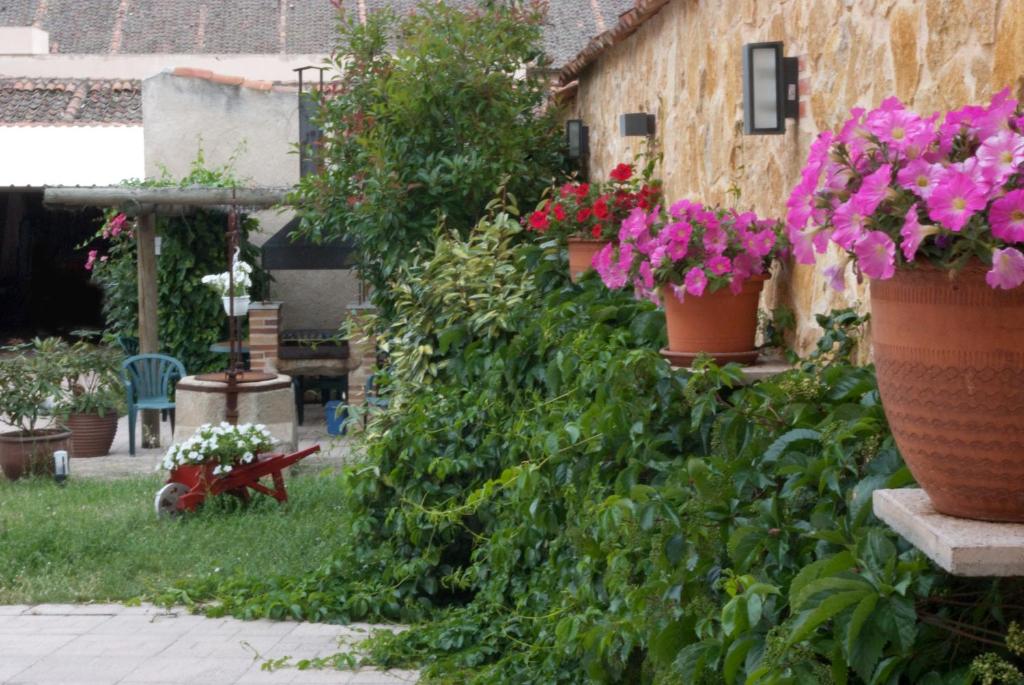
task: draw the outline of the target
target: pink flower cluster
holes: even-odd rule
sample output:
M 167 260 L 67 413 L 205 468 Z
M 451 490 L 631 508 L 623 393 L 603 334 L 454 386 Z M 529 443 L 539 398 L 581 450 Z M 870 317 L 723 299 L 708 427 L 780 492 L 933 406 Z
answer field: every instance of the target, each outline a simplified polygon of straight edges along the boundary
M 620 288 L 631 282 L 639 296 L 657 300 L 657 287 L 670 287 L 680 300 L 687 294 L 696 296 L 727 286 L 737 294 L 746 280 L 766 272 L 769 262 L 784 246 L 780 240 L 781 226 L 778 221 L 759 219 L 754 213 L 708 208 L 698 203 L 683 200 L 673 204 L 667 213 L 659 206 L 649 210 L 635 208 L 621 224 L 617 241 L 608 244 L 594 257 L 593 265 L 607 287 Z
M 1024 283 L 1024 256 L 1015 244 L 1024 242 L 1024 134 L 1024 117 L 1018 102 L 1004 89 L 986 106 L 969 106 L 948 113 L 941 120 L 938 112 L 926 118 L 906 109 L 897 98 L 889 98 L 871 112 L 856 107 L 838 133 L 823 132 L 812 145 L 802 176 L 787 202 L 787 230 L 797 261 L 810 265 L 832 242 L 847 252 L 863 274 L 876 279 L 890 279 L 898 266 L 923 256 L 938 264 L 951 265 L 959 255 L 990 254 L 992 263 L 986 279 L 993 288 L 1012 288 Z M 826 274 L 833 285 L 841 290 L 843 264 Z

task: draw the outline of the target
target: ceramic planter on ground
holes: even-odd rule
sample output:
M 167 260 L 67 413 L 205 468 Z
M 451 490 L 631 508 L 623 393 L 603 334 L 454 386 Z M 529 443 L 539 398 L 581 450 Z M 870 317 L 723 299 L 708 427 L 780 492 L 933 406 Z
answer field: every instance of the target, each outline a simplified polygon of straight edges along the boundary
M 102 417 L 97 413 L 82 413 L 70 414 L 66 423 L 72 434 L 70 456 L 77 458 L 96 457 L 108 455 L 116 433 L 118 420 L 117 412 L 107 411 Z
M 873 350 L 882 402 L 899 450 L 914 476 L 939 512 L 953 516 L 996 521 L 1024 522 L 1024 289 L 994 290 L 985 283 L 983 266 L 975 263 L 956 275 L 933 267 L 898 270 L 891 280 L 871 282 L 872 330 Z
M 572 281 L 576 282 L 582 274 L 591 269 L 594 256 L 608 243 L 604 241 L 574 237 L 568 239 L 568 252 L 570 276 Z
M 247 315 L 250 302 L 250 298 L 247 294 L 246 296 L 234 296 L 234 316 L 239 317 Z M 228 316 L 231 316 L 231 297 L 222 297 L 223 309 Z
M 53 476 L 54 472 L 53 452 L 57 450 L 68 450 L 72 432 L 62 428 L 37 430 L 34 435 L 28 436 L 19 431 L 0 434 L 0 469 L 9 480 L 16 480 L 26 475 Z
M 745 364 L 754 362 L 758 355 L 755 345 L 759 297 L 765 278 L 757 277 L 745 281 L 741 292 L 734 295 L 727 287 L 699 297 L 687 296 L 681 302 L 669 287 L 663 287 L 661 292 L 665 310 L 669 346 L 660 352 L 675 366 L 690 366 L 700 353 L 709 354 L 719 365 L 732 362 Z

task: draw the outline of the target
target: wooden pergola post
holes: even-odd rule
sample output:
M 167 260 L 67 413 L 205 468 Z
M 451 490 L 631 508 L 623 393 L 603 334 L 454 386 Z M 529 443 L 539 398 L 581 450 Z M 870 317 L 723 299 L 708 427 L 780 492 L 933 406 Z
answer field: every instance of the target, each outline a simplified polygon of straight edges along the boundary
M 138 328 L 140 353 L 159 353 L 158 323 L 158 285 L 157 280 L 155 216 L 152 212 L 139 215 L 136 238 L 138 286 Z M 142 410 L 142 447 L 147 448 L 160 448 L 160 419 L 158 410 Z

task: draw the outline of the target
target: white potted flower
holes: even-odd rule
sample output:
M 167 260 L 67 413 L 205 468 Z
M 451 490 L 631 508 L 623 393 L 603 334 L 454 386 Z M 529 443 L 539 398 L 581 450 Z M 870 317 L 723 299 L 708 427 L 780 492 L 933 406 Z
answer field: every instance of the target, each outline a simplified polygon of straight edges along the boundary
M 231 271 L 203 276 L 201 282 L 212 287 L 221 295 L 224 311 L 228 316 L 232 316 L 232 299 L 234 316 L 247 316 L 250 299 L 248 292 L 252 284 L 251 278 L 252 266 L 239 259 L 240 251 L 236 249 L 232 262 Z

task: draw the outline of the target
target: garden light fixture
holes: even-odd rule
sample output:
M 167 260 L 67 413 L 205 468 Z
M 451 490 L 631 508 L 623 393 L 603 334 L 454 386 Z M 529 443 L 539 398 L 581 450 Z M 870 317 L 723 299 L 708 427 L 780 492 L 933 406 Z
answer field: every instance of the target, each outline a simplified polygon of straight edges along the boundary
M 68 452 L 65 450 L 57 450 L 53 453 L 54 467 L 54 475 L 55 481 L 62 486 L 70 474 Z
M 798 58 L 783 57 L 783 42 L 750 43 L 743 46 L 743 80 L 744 134 L 781 134 L 785 132 L 785 118 L 798 118 Z
M 644 112 L 628 113 L 620 115 L 620 135 L 625 136 L 653 136 L 655 132 L 656 119 L 655 115 Z
M 578 160 L 583 158 L 589 155 L 589 128 L 579 119 L 571 119 L 566 121 L 566 140 L 569 159 Z

